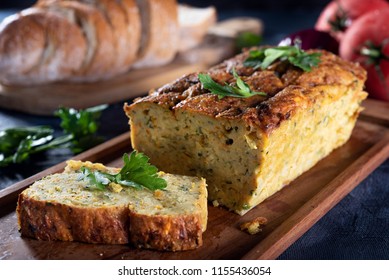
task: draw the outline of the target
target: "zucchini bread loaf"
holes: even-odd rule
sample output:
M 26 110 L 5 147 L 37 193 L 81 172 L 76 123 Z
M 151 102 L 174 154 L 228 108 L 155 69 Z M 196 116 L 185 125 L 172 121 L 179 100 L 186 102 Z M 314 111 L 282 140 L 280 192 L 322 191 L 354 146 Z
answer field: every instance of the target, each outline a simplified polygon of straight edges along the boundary
M 122 244 L 129 243 L 137 247 L 173 251 L 193 249 L 202 245 L 202 233 L 206 230 L 207 218 L 207 193 L 205 180 L 193 177 L 172 175 L 159 172 L 158 176 L 166 180 L 168 186 L 164 189 L 152 191 L 144 188 L 139 189 L 112 184 L 105 190 L 94 189 L 88 180 L 81 179 L 82 174 L 80 170 L 84 167 L 112 174 L 117 173 L 119 169 L 105 167 L 101 164 L 93 164 L 89 162 L 69 161 L 64 173 L 50 175 L 35 183 L 19 195 L 17 210 L 20 231 L 23 236 L 44 240 L 80 241 L 89 243 Z
M 242 215 L 279 190 L 328 155 L 331 151 L 345 143 L 349 138 L 361 108 L 360 103 L 367 95 L 363 90 L 366 73 L 360 66 L 343 60 L 331 53 L 312 49 L 306 53 L 320 56 L 319 64 L 306 72 L 285 60 L 276 61 L 264 69 L 246 66 L 250 52 L 246 51 L 210 69 L 206 73 L 221 86 L 236 85 L 238 78 L 253 91 L 262 93 L 247 98 L 221 97 L 206 89 L 199 80 L 198 73 L 189 74 L 157 90 L 153 91 L 146 97 L 140 98 L 130 105 L 125 104 L 124 109 L 130 120 L 132 145 L 135 149 L 148 155 L 152 164 L 170 173 L 201 176 L 206 178 L 208 186 L 208 198 L 216 204 L 220 204 Z

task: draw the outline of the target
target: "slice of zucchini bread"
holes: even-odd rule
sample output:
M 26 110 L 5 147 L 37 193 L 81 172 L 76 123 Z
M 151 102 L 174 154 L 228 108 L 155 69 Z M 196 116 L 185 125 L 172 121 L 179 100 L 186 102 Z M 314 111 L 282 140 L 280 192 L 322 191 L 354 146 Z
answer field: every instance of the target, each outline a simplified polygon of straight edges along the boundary
M 349 138 L 361 108 L 360 103 L 367 95 L 363 90 L 366 73 L 359 65 L 342 60 L 337 56 L 326 51 L 312 50 L 306 53 L 320 53 L 320 63 L 309 72 L 305 72 L 286 61 L 277 61 L 264 70 L 245 66 L 244 63 L 249 56 L 249 50 L 212 68 L 206 72 L 212 79 L 221 85 L 236 84 L 237 80 L 234 70 L 240 79 L 253 91 L 264 92 L 267 96 L 257 95 L 247 98 L 228 97 L 221 98 L 205 89 L 200 82 L 197 73 L 192 73 L 154 91 L 147 96 L 136 100 L 130 105 L 125 104 L 124 109 L 130 120 L 132 145 L 135 149 L 148 155 L 151 163 L 170 173 L 201 176 L 207 179 L 209 199 L 242 215 L 289 183 L 335 149 L 345 143 Z
M 50 175 L 36 182 L 19 195 L 17 211 L 19 225 L 22 236 L 30 237 L 42 240 L 78 241 L 90 243 L 119 244 L 130 243 L 137 247 L 144 247 L 152 249 L 173 251 L 194 249 L 202 245 L 202 233 L 206 230 L 207 218 L 207 191 L 204 179 L 186 176 L 178 176 L 159 172 L 158 176 L 166 180 L 168 186 L 164 189 L 153 191 L 144 188 L 140 189 L 113 184 L 104 190 L 95 189 L 89 181 L 82 178 L 81 168 L 84 167 L 112 174 L 117 173 L 119 169 L 106 167 L 101 164 L 93 164 L 89 162 L 69 161 L 64 173 Z

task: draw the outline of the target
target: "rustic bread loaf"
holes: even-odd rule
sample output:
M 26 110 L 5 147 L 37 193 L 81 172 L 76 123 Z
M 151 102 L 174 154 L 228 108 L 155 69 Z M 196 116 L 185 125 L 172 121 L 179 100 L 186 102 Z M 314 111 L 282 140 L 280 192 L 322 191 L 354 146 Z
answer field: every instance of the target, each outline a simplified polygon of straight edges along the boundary
M 176 0 L 136 0 L 140 9 L 142 22 L 142 33 L 139 59 L 135 62 L 134 67 L 139 68 L 162 65 L 165 64 L 173 59 L 178 49 L 179 40 L 178 17 L 178 13 Z
M 17 210 L 20 231 L 23 236 L 44 240 L 78 241 L 90 243 L 121 244 L 131 243 L 133 246 L 153 249 L 174 251 L 194 249 L 202 245 L 202 233 L 206 230 L 207 218 L 207 193 L 205 180 L 193 177 L 172 175 L 160 172 L 159 176 L 167 181 L 167 188 L 153 192 L 147 189 L 138 189 L 113 185 L 107 190 L 98 190 L 91 188 L 90 181 L 81 179 L 80 167 L 85 166 L 93 170 L 97 170 L 113 174 L 118 172 L 118 169 L 106 167 L 100 164 L 93 164 L 89 162 L 69 161 L 64 173 L 50 175 L 36 182 L 19 195 Z
M 321 53 L 320 64 L 308 73 L 286 62 L 277 62 L 264 70 L 245 67 L 243 63 L 249 55 L 247 51 L 210 69 L 207 73 L 220 84 L 235 83 L 236 79 L 232 73 L 233 67 L 245 83 L 254 91 L 266 92 L 267 96 L 257 95 L 247 98 L 225 97 L 221 99 L 203 88 L 196 73 L 187 75 L 155 91 L 150 92 L 149 96 L 137 99 L 134 103 L 124 108 L 130 120 L 132 144 L 134 148 L 150 157 L 150 162 L 170 173 L 201 176 L 207 179 L 209 199 L 227 207 L 239 214 L 245 213 L 276 192 L 328 155 L 331 151 L 345 143 L 349 138 L 361 108 L 360 103 L 367 96 L 363 89 L 366 73 L 360 66 L 343 60 L 333 54 L 323 51 L 310 51 Z
M 0 25 L 0 82 L 6 85 L 23 85 L 42 84 L 59 81 L 84 82 L 92 82 L 111 78 L 126 72 L 133 67 L 139 68 L 159 66 L 171 62 L 178 51 L 185 50 L 200 43 L 201 39 L 215 20 L 215 12 L 214 8 L 197 9 L 192 7 L 180 8 L 176 0 L 39 0 L 33 7 L 22 11 L 5 19 Z
M 56 81 L 70 78 L 74 72 L 79 70 L 87 53 L 87 42 L 81 30 L 71 22 L 55 13 L 46 11 L 40 8 L 29 8 L 14 16 L 9 17 L 0 27 L 0 63 L 1 81 L 7 84 L 22 84 L 26 81 L 31 81 L 37 83 Z M 59 33 L 58 30 L 64 30 Z M 72 40 L 68 40 L 71 36 Z M 77 48 L 73 48 L 76 44 Z
M 178 46 L 180 52 L 184 52 L 197 46 L 202 42 L 209 29 L 216 24 L 217 19 L 217 15 L 215 7 L 211 6 L 203 8 L 198 8 L 186 5 L 178 5 L 178 15 L 179 35 L 180 41 Z
M 72 24 L 79 27 L 83 32 L 88 43 L 87 53 L 84 57 L 82 67 L 71 77 L 67 80 L 78 81 L 94 81 L 109 78 L 127 71 L 137 58 L 140 42 L 139 40 L 141 32 L 140 18 L 139 9 L 134 0 L 129 0 L 125 2 L 120 2 L 108 0 L 41 0 L 35 5 L 49 12 L 56 13 L 72 22 Z M 67 41 L 73 42 L 68 37 Z

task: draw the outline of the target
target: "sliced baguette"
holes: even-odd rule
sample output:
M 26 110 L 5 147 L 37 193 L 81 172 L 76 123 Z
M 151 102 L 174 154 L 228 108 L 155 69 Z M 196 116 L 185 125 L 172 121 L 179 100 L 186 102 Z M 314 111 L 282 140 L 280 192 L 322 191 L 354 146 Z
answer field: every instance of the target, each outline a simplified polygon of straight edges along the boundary
M 146 189 L 123 188 L 117 185 L 108 190 L 93 190 L 88 180 L 80 180 L 80 170 L 82 166 L 114 174 L 120 170 L 89 162 L 69 161 L 64 173 L 50 175 L 35 183 L 19 195 L 17 210 L 20 231 L 23 236 L 44 240 L 78 241 L 90 243 L 121 244 L 129 243 L 136 247 L 140 247 L 152 249 L 176 251 L 193 249 L 202 245 L 202 232 L 206 230 L 207 214 L 207 193 L 205 180 L 194 177 L 171 175 L 160 172 L 159 176 L 165 179 L 168 184 L 167 188 L 153 192 Z
M 37 64 L 38 64 L 43 54 L 46 38 L 45 33 L 40 24 L 35 21 L 30 17 L 24 17 L 19 13 L 6 18 L 1 22 L 0 29 L 0 51 L 1 55 L 0 64 L 0 73 L 1 81 L 6 82 L 14 76 L 20 73 L 25 73 L 29 71 Z M 24 54 L 29 53 L 29 56 Z
M 122 8 L 125 14 L 126 26 L 126 30 L 124 35 L 127 39 L 126 38 L 127 43 L 125 47 L 124 45 L 123 51 L 126 55 L 123 61 L 123 65 L 125 66 L 127 70 L 131 68 L 132 64 L 136 61 L 140 46 L 141 34 L 141 23 L 140 12 L 135 0 L 117 0 L 117 2 Z
M 176 0 L 138 0 L 136 1 L 140 11 L 141 17 L 142 30 L 141 43 L 138 61 L 135 61 L 134 68 L 142 68 L 162 65 L 172 61 L 176 54 L 178 49 L 179 38 L 178 21 L 178 12 Z
M 13 46 L 13 50 L 5 52 L 10 54 L 9 61 L 3 58 L 0 60 L 6 63 L 0 68 L 16 64 L 11 59 L 20 59 L 20 63 L 10 68 L 13 70 L 5 69 L 9 74 L 2 77 L 3 84 L 40 84 L 46 81 L 50 82 L 54 81 L 67 79 L 80 69 L 84 57 L 87 51 L 86 41 L 81 30 L 69 20 L 60 16 L 55 13 L 47 11 L 41 8 L 30 8 L 23 11 L 19 14 L 19 20 L 10 22 L 8 28 L 8 33 L 12 33 L 13 28 L 26 28 L 25 37 L 19 39 L 25 42 L 32 41 L 32 45 L 19 43 L 23 48 Z M 13 40 L 1 45 L 5 47 L 12 47 Z M 24 75 L 14 75 L 15 73 L 23 71 Z M 25 55 L 25 52 L 33 53 L 34 56 Z M 29 23 L 29 28 L 23 25 Z M 72 37 L 71 42 L 68 37 Z M 2 35 L 1 39 L 5 39 Z M 73 47 L 77 44 L 77 48 Z
M 87 41 L 87 52 L 82 61 L 83 61 L 82 68 L 73 76 L 67 79 L 73 81 L 93 81 L 110 78 L 116 74 L 116 69 L 113 68 L 115 61 L 113 54 L 115 51 L 116 46 L 112 30 L 108 22 L 102 12 L 95 6 L 76 1 L 66 1 L 46 0 L 38 3 L 38 6 L 62 16 L 73 19 L 75 24 L 81 28 Z
M 199 8 L 186 5 L 178 5 L 178 11 L 179 33 L 179 51 L 184 52 L 201 44 L 210 27 L 216 24 L 217 18 L 216 8 L 212 6 L 204 8 Z

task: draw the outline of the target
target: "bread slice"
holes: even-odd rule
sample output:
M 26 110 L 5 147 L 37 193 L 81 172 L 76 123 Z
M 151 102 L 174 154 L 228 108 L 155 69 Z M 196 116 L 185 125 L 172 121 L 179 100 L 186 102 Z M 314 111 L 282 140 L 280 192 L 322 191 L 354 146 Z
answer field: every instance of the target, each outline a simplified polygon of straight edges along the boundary
M 115 69 L 116 74 L 122 73 L 128 70 L 131 64 L 135 59 L 135 55 L 131 62 L 126 61 L 127 56 L 127 51 L 134 54 L 136 53 L 130 49 L 136 47 L 136 51 L 138 50 L 138 46 L 134 46 L 134 42 L 128 40 L 130 39 L 127 27 L 127 13 L 123 8 L 117 1 L 107 0 L 82 0 L 83 3 L 88 4 L 92 6 L 97 8 L 103 15 L 107 23 L 108 23 L 113 36 L 113 40 L 112 42 L 115 48 L 114 52 L 110 54 L 114 62 L 112 68 Z M 141 30 L 134 30 L 134 32 L 138 32 Z
M 202 233 L 206 230 L 207 216 L 207 193 L 205 180 L 200 178 L 167 174 L 160 172 L 159 176 L 167 181 L 167 188 L 153 192 L 147 189 L 138 189 L 113 185 L 107 190 L 98 190 L 91 188 L 89 181 L 80 178 L 81 174 L 79 170 L 83 166 L 112 174 L 117 173 L 119 169 L 106 167 L 101 164 L 93 164 L 89 162 L 69 161 L 64 173 L 50 175 L 36 182 L 19 195 L 17 212 L 21 235 L 42 240 L 78 241 L 90 243 L 121 244 L 130 243 L 134 246 L 160 250 L 168 250 L 173 251 L 194 249 L 202 245 Z
M 151 163 L 171 173 L 205 177 L 208 185 L 208 198 L 242 215 L 285 186 L 349 139 L 361 108 L 360 103 L 367 95 L 363 90 L 366 73 L 360 66 L 343 60 L 328 52 L 316 50 L 311 52 L 321 52 L 321 63 L 310 72 L 305 72 L 284 62 L 276 63 L 266 70 L 245 67 L 243 63 L 249 55 L 247 51 L 212 68 L 207 72 L 213 79 L 221 84 L 234 83 L 235 79 L 231 72 L 233 67 L 253 91 L 264 91 L 268 97 L 257 95 L 247 98 L 226 97 L 222 99 L 201 87 L 197 73 L 187 75 L 155 91 L 150 92 L 149 96 L 137 99 L 134 103 L 124 108 L 130 120 L 132 146 L 149 157 Z
M 0 51 L 2 54 L 0 61 L 0 72 L 1 82 L 8 83 L 10 78 L 11 77 L 20 73 L 25 73 L 29 71 L 37 64 L 38 64 L 42 56 L 46 40 L 46 36 L 44 31 L 39 24 L 30 17 L 22 17 L 20 13 L 5 18 L 0 25 L 0 32 L 3 36 L 0 36 Z M 24 54 L 29 53 L 29 56 Z
M 216 24 L 217 18 L 216 8 L 212 6 L 207 7 L 203 8 L 199 8 L 180 4 L 178 7 L 178 14 L 179 36 L 179 51 L 184 52 L 201 44 L 210 27 Z
M 133 66 L 136 68 L 140 68 L 158 66 L 165 64 L 173 60 L 177 52 L 178 48 L 179 31 L 178 28 L 178 13 L 176 0 L 136 0 L 137 4 L 139 8 L 141 16 L 142 33 L 141 40 L 140 51 L 138 55 L 138 59 Z
M 60 16 L 55 13 L 47 11 L 41 8 L 29 8 L 19 13 L 19 19 L 10 22 L 0 37 L 1 44 L 5 55 L 0 61 L 5 65 L 0 66 L 6 74 L 0 75 L 3 83 L 8 84 L 42 84 L 41 83 L 67 79 L 80 69 L 87 50 L 87 46 L 85 38 L 80 28 L 67 19 Z M 30 52 L 33 55 L 25 55 Z M 68 40 L 70 36 L 73 40 Z M 64 30 L 59 33 L 58 30 Z M 73 47 L 77 44 L 77 48 Z M 16 39 L 22 42 L 15 41 Z
M 38 3 L 38 7 L 45 9 L 48 11 L 53 12 L 70 20 L 82 30 L 87 42 L 87 51 L 82 60 L 82 66 L 77 73 L 68 79 L 72 81 L 89 81 L 89 82 L 106 79 L 115 76 L 117 69 L 113 67 L 115 64 L 115 56 L 112 56 L 116 49 L 116 42 L 110 24 L 104 15 L 96 6 L 77 1 L 44 0 Z
M 115 2 L 117 2 L 122 8 L 125 13 L 126 25 L 126 31 L 124 36 L 127 37 L 127 45 L 125 46 L 125 50 L 122 50 L 126 53 L 126 57 L 122 63 L 127 66 L 127 70 L 131 68 L 133 63 L 136 61 L 140 46 L 141 34 L 141 23 L 140 12 L 135 0 L 119 0 Z

